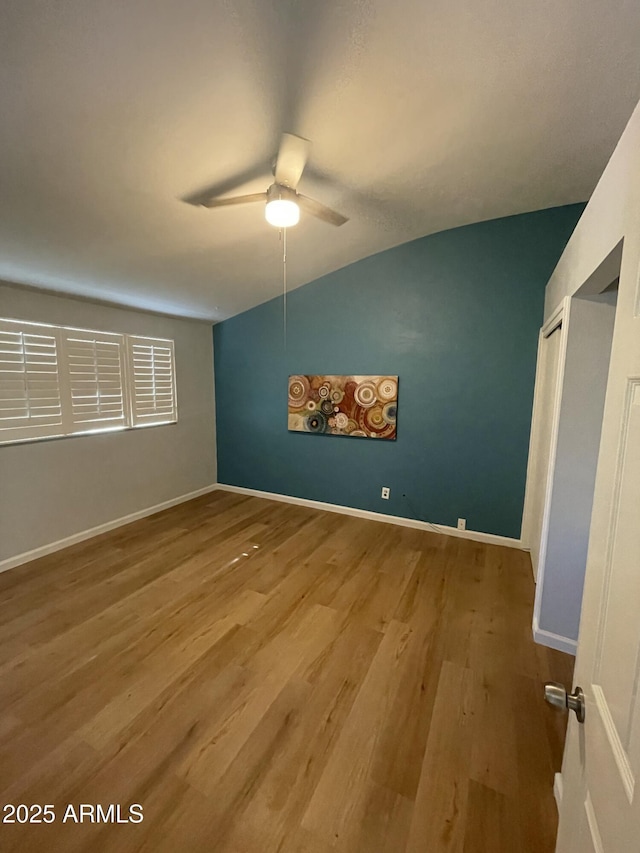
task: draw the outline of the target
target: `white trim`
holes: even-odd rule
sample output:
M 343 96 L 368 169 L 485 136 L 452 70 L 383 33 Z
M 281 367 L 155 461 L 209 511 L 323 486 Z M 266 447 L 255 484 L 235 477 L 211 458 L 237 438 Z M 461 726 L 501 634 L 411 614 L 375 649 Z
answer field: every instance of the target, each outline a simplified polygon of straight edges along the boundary
M 540 400 L 540 383 L 541 377 L 540 370 L 542 361 L 541 357 L 543 342 L 549 338 L 554 331 L 561 327 L 565 319 L 565 306 L 569 306 L 569 300 L 565 298 L 557 307 L 548 320 L 544 323 L 539 332 L 536 366 L 536 374 L 534 384 L 534 396 L 533 400 L 525 491 L 521 529 L 521 539 L 524 548 L 531 549 L 531 484 L 533 457 L 533 441 L 537 436 Z M 547 482 L 548 484 L 551 470 L 549 469 Z M 561 353 L 564 348 L 561 341 Z M 534 575 L 534 580 L 537 584 L 537 579 Z M 559 401 L 554 400 L 554 405 Z
M 56 541 L 6 559 L 0 562 L 0 573 L 73 545 L 114 529 L 216 490 L 227 491 L 334 512 L 391 524 L 425 530 L 486 543 L 521 549 L 521 540 L 470 530 L 461 531 L 456 528 L 433 524 L 420 520 L 384 514 L 366 510 L 274 493 L 223 484 L 212 484 L 200 489 L 77 533 Z
M 0 562 L 0 573 L 78 543 L 116 528 L 127 524 L 216 490 L 218 484 L 213 484 L 158 504 L 77 533 L 59 540 L 4 560 Z
M 531 428 L 529 432 L 529 453 L 527 459 L 527 477 L 525 483 L 524 503 L 522 511 L 522 525 L 520 531 L 520 538 L 527 549 L 531 551 L 531 479 L 533 470 L 534 450 L 533 442 L 537 435 L 540 412 L 540 386 L 543 342 L 547 340 L 559 327 L 563 327 L 568 321 L 569 298 L 565 297 L 542 327 L 538 335 L 538 352 L 536 360 L 536 373 L 533 391 L 533 405 L 531 411 Z M 549 465 L 547 469 L 547 491 L 545 501 L 550 496 L 548 491 L 553 471 L 551 453 L 555 454 L 555 448 L 554 429 L 557 430 L 556 415 L 559 420 L 561 397 L 556 394 L 552 416 L 554 420 L 551 430 L 551 443 L 549 449 Z M 567 339 L 565 330 L 564 339 L 561 339 L 557 366 L 564 372 L 564 363 L 566 359 L 566 345 Z M 541 533 L 540 550 L 538 556 L 538 573 L 542 562 L 542 542 L 545 538 L 544 518 Z M 556 373 L 556 389 L 563 374 Z M 542 578 L 533 577 L 536 584 Z M 564 334 L 560 328 L 560 335 Z
M 560 417 L 562 403 L 570 321 L 571 298 L 567 295 L 543 329 L 543 335 L 547 329 L 549 335 L 561 322 L 560 335 L 560 348 L 556 370 L 556 386 L 553 406 L 551 436 L 541 531 L 541 539 L 539 545 L 533 620 L 534 636 L 539 632 L 538 623 L 541 608 L 543 592 L 553 485 L 557 454 Z M 553 643 L 540 640 L 542 644 L 557 648 Z M 560 651 L 568 651 L 563 646 Z M 559 636 L 549 634 L 550 638 Z M 575 650 L 568 652 L 575 655 Z
M 334 504 L 277 493 L 263 491 L 219 483 L 216 489 L 247 495 L 338 513 L 401 526 L 441 533 L 447 535 L 492 544 L 521 549 L 521 540 L 487 533 L 470 530 L 461 531 L 456 528 L 405 517 L 379 513 L 372 511 Z
M 562 802 L 563 794 L 563 780 L 561 772 L 556 772 L 554 776 L 554 782 L 553 789 L 555 800 L 557 805 L 558 811 L 560 811 Z
M 596 853 L 604 853 L 604 848 L 590 794 L 587 790 L 586 800 L 584 806 L 589 830 L 591 837 L 593 849 Z
M 618 767 L 619 772 L 629 803 L 633 805 L 635 785 L 635 779 L 626 750 L 622 743 L 609 706 L 601 686 L 596 684 L 592 684 L 593 697 L 599 712 L 602 724 L 607 735 L 612 753 Z
M 548 338 L 558 327 L 563 322 L 565 311 L 565 307 L 569 301 L 569 297 L 565 297 L 552 313 L 547 321 L 542 325 L 541 332 L 543 337 Z
M 575 656 L 577 652 L 577 641 L 551 632 L 540 628 L 538 622 L 537 614 L 534 614 L 533 623 L 533 637 L 535 642 L 541 645 Z
M 527 470 L 525 484 L 525 494 L 523 504 L 523 510 L 521 526 L 521 539 L 530 551 L 531 545 L 531 517 L 532 485 L 534 450 L 534 441 L 537 437 L 540 400 L 542 356 L 542 346 L 544 338 L 543 329 L 539 330 L 535 378 L 534 383 L 534 391 L 527 462 Z

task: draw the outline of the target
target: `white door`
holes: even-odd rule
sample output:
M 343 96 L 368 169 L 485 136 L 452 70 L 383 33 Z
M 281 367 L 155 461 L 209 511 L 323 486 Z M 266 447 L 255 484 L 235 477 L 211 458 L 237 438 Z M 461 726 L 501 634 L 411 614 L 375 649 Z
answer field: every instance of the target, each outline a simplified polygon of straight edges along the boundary
M 561 317 L 541 329 L 538 351 L 538 365 L 530 453 L 530 464 L 527 480 L 530 485 L 526 498 L 524 541 L 530 549 L 534 580 L 538 576 L 544 513 L 549 482 L 549 471 L 553 428 L 558 425 L 553 421 L 558 387 L 562 321 Z
M 564 792 L 561 804 L 557 853 L 640 853 L 640 303 L 639 258 L 623 254 L 622 267 L 593 508 L 579 641 L 574 684 L 583 687 L 586 701 L 586 719 L 582 726 L 571 713 L 562 774 Z

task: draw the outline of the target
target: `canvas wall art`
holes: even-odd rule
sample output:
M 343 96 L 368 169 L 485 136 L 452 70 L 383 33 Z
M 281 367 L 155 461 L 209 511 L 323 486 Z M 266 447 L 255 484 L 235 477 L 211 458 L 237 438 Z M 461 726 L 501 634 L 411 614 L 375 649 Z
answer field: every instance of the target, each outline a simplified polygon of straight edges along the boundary
M 293 375 L 289 377 L 288 396 L 288 430 L 295 431 L 353 437 L 380 438 L 390 440 L 396 440 L 396 428 L 398 389 L 398 376 L 356 375 L 352 376 L 330 375 Z

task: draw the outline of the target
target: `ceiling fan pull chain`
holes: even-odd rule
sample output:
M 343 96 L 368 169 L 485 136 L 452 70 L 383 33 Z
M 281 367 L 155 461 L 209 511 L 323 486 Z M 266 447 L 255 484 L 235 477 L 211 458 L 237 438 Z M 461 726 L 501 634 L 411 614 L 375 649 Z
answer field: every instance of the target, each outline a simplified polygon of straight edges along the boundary
M 287 229 L 283 228 L 280 233 L 283 244 L 283 338 L 284 348 L 286 351 L 287 339 L 287 281 L 286 258 L 286 237 Z

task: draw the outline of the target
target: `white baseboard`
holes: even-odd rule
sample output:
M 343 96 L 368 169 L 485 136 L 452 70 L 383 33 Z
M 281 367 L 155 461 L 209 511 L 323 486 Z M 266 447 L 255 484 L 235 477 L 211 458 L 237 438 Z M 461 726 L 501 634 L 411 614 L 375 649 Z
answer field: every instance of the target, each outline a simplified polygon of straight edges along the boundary
M 577 641 L 539 628 L 537 617 L 534 617 L 533 624 L 533 638 L 536 643 L 576 656 L 577 651 Z
M 521 548 L 520 540 L 469 530 L 462 531 L 452 527 L 432 524 L 424 521 L 296 497 L 223 484 L 212 484 L 203 488 L 74 534 L 56 541 L 0 561 L 0 573 L 135 521 L 216 490 L 227 491 L 349 515 L 366 519 L 440 533 L 481 542 L 515 548 Z M 553 644 L 540 641 L 547 645 Z
M 148 516 L 216 490 L 218 484 L 212 484 L 203 488 L 102 524 L 29 551 L 4 560 L 0 562 L 0 573 L 78 543 L 98 535 Z
M 459 530 L 455 528 L 400 516 L 391 515 L 313 500 L 219 483 L 216 489 L 242 494 L 339 513 L 381 522 L 434 532 L 480 542 L 521 549 L 521 540 L 470 530 Z
M 558 811 L 560 811 L 562 801 L 563 793 L 563 782 L 562 775 L 560 772 L 556 772 L 554 778 L 554 784 L 553 789 Z

